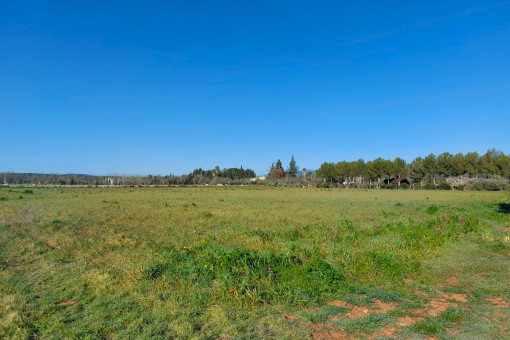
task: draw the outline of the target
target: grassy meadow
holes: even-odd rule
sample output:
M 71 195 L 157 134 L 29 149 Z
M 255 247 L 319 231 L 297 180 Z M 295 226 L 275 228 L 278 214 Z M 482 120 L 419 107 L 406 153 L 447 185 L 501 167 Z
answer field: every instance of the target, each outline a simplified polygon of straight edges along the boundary
M 192 339 L 356 339 L 402 338 L 411 339 L 509 339 L 510 328 L 510 192 L 357 190 L 297 188 L 236 187 L 84 188 L 4 188 L 0 189 L 0 338 L 17 339 L 162 339 L 169 338 Z

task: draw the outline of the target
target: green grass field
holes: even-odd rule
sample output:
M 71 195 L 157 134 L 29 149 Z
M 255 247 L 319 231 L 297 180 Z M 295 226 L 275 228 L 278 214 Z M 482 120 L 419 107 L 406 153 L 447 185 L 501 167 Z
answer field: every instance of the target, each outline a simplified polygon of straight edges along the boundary
M 247 187 L 162 188 L 0 188 L 0 338 L 27 339 L 131 339 L 135 338 L 244 339 L 283 338 L 289 339 L 398 338 L 425 339 L 509 339 L 510 328 L 510 194 L 506 192 L 356 190 Z

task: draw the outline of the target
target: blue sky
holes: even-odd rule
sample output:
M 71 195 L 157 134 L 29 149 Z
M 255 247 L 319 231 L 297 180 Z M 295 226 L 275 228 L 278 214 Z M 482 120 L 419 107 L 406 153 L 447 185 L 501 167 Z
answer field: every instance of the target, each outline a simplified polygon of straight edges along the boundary
M 0 4 L 0 117 L 2 144 L 0 171 L 108 174 L 184 174 L 198 167 L 249 167 L 262 175 L 278 157 L 286 165 L 293 154 L 299 166 L 314 169 L 325 161 L 404 157 L 407 161 L 427 153 L 484 151 L 493 147 L 510 154 L 510 1 L 442 1 L 422 2 L 398 1 L 251 1 L 59 1 L 5 1 Z

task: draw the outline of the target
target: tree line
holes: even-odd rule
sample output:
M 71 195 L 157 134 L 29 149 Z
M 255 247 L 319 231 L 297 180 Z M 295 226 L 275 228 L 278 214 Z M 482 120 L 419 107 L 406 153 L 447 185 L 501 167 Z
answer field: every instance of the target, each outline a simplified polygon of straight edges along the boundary
M 336 163 L 324 162 L 316 172 L 316 176 L 326 182 L 357 186 L 365 185 L 367 181 L 370 187 L 375 186 L 401 185 L 404 180 L 408 186 L 418 182 L 422 186 L 428 183 L 438 185 L 447 178 L 454 177 L 494 179 L 507 179 L 510 175 L 510 157 L 502 152 L 494 149 L 489 149 L 485 154 L 481 155 L 475 152 L 453 154 L 446 152 L 439 155 L 431 154 L 424 157 L 418 157 L 409 163 L 397 156 L 394 160 L 379 158 L 366 162 L 362 159 L 350 162 L 342 161 Z
M 257 178 L 253 169 L 233 168 L 220 169 L 219 165 L 213 169 L 205 170 L 199 167 L 188 174 L 178 176 L 172 174 L 164 176 L 157 175 L 135 176 L 118 175 L 102 176 L 74 174 L 0 173 L 0 185 L 85 185 L 90 186 L 105 185 L 109 186 L 191 185 L 221 185 L 264 184 L 274 186 L 330 186 L 354 188 L 416 188 L 417 184 L 421 189 L 446 188 L 452 187 L 462 188 L 466 185 L 474 185 L 474 190 L 496 190 L 507 189 L 510 185 L 507 180 L 510 176 L 510 156 L 496 149 L 490 149 L 483 155 L 473 152 L 452 154 L 447 152 L 437 155 L 431 153 L 424 157 L 416 157 L 410 164 L 398 156 L 394 160 L 379 158 L 365 162 L 362 158 L 355 161 L 324 162 L 315 172 L 304 169 L 300 170 L 293 155 L 286 169 L 279 159 L 269 167 L 267 179 Z
M 100 176 L 81 174 L 53 174 L 31 173 L 0 173 L 0 185 L 55 185 L 59 186 L 74 185 L 101 186 L 105 185 L 110 186 L 128 186 L 173 185 L 179 185 L 232 184 L 243 184 L 251 183 L 250 179 L 256 176 L 254 171 L 250 169 L 236 168 L 226 168 L 221 171 L 218 165 L 215 168 L 210 170 L 196 169 L 188 174 L 178 176 L 172 174 L 164 176 L 158 175 L 148 175 L 144 176 L 134 175 L 120 175 Z

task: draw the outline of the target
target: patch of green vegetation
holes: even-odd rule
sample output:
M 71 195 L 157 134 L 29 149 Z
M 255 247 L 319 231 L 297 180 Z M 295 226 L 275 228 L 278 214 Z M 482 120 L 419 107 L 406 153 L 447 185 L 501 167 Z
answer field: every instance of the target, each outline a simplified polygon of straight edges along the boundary
M 249 304 L 285 303 L 303 305 L 308 305 L 322 301 L 324 292 L 334 291 L 343 280 L 342 268 L 335 268 L 325 261 L 325 257 L 318 250 L 311 253 L 297 249 L 292 253 L 278 253 L 270 250 L 258 251 L 230 247 L 224 248 L 212 245 L 205 245 L 197 248 L 178 250 L 173 249 L 164 254 L 165 262 L 150 265 L 145 271 L 147 278 L 156 279 L 164 274 L 166 280 L 174 284 L 189 286 L 213 287 L 213 295 L 221 296 L 228 301 Z
M 448 307 L 448 309 L 443 312 L 437 317 L 428 317 L 421 321 L 415 324 L 412 328 L 417 332 L 421 334 L 430 335 L 437 335 L 443 333 L 445 333 L 446 329 L 454 325 L 451 324 L 460 322 L 464 319 L 466 314 L 465 310 L 458 308 L 452 307 Z
M 208 218 L 210 218 L 214 215 L 211 212 L 207 211 L 202 211 L 200 215 L 203 217 Z
M 439 207 L 437 205 L 433 204 L 429 206 L 425 211 L 426 213 L 431 215 L 436 213 L 439 209 Z
M 423 320 L 419 322 L 414 325 L 413 330 L 420 334 L 431 335 L 436 335 L 443 332 L 447 328 L 448 322 L 441 318 L 432 317 L 428 317 Z
M 465 318 L 466 312 L 465 310 L 459 308 L 453 307 L 448 307 L 447 310 L 442 313 L 441 312 L 440 318 L 448 322 L 452 322 L 452 323 L 461 321 Z
M 120 203 L 116 200 L 103 200 L 102 203 L 107 204 L 112 204 L 117 205 Z

